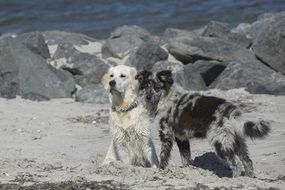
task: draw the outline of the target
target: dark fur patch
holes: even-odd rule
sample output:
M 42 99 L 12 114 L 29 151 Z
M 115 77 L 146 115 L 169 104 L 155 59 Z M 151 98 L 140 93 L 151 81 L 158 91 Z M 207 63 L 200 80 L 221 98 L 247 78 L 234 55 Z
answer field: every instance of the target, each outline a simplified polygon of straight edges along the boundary
M 194 132 L 194 136 L 198 138 L 204 138 L 206 135 L 209 127 L 212 122 L 216 120 L 216 118 L 214 114 L 218 107 L 226 101 L 223 99 L 218 98 L 209 96 L 199 96 L 201 97 L 197 98 L 195 102 L 191 103 L 191 98 L 189 101 L 188 99 L 188 104 L 184 109 L 182 112 L 181 116 L 180 116 L 178 124 L 175 129 L 174 129 L 176 133 L 182 135 L 184 130 L 189 130 Z M 192 99 L 197 96 L 191 96 Z
M 270 131 L 270 126 L 264 121 L 262 120 L 258 123 L 256 123 L 251 121 L 247 121 L 244 125 L 244 133 L 248 136 L 252 138 L 262 138 L 266 136 Z

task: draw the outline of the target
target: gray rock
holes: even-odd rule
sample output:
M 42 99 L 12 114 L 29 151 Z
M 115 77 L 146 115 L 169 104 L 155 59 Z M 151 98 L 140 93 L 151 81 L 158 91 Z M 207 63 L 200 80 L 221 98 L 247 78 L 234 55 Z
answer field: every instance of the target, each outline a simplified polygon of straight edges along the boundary
M 47 97 L 36 93 L 30 92 L 28 93 L 22 94 L 22 98 L 24 99 L 28 99 L 34 101 L 47 101 L 51 100 Z
M 77 33 L 73 33 L 60 31 L 54 30 L 55 31 L 50 31 L 42 32 L 43 35 L 47 44 L 50 45 L 64 44 L 81 45 L 88 45 L 89 42 L 94 42 L 97 40 L 83 34 Z
M 122 58 L 127 55 L 130 51 L 139 46 L 145 42 L 149 41 L 152 37 L 148 31 L 140 27 L 136 26 L 123 26 L 118 28 L 113 32 L 112 32 L 110 36 L 102 47 L 102 57 L 105 58 L 111 57 Z
M 274 71 L 260 63 L 261 64 L 255 63 L 250 63 L 230 62 L 224 70 L 219 76 L 210 86 L 210 88 L 217 88 L 225 90 L 236 88 L 240 88 L 244 87 L 249 92 L 255 94 L 264 94 L 281 95 L 285 95 L 285 76 L 279 73 L 274 72 Z
M 164 32 L 161 38 L 161 44 L 163 44 L 168 43 L 171 39 L 176 38 L 182 37 L 187 38 L 192 38 L 198 36 L 197 34 L 191 32 L 186 30 L 182 30 L 173 28 L 167 28 Z
M 259 31 L 259 34 L 255 36 L 255 39 L 252 47 L 253 51 L 259 59 L 266 63 L 267 64 L 273 69 L 282 73 L 285 75 L 285 14 L 283 15 L 273 16 L 265 19 L 264 23 L 260 26 L 262 31 Z
M 246 37 L 246 35 L 231 32 L 230 28 L 224 23 L 219 22 L 215 21 L 211 21 L 206 27 L 202 35 L 202 36 L 211 37 L 216 37 L 227 41 L 233 43 L 242 47 L 249 48 L 252 42 L 252 40 Z
M 8 56 L 4 50 L 4 46 L 5 48 L 8 44 L 8 41 L 13 39 L 8 35 L 2 35 L 0 39 L 0 97 L 1 97 L 9 99 L 16 98 L 17 93 L 19 88 L 19 84 L 17 76 L 18 74 L 18 68 L 16 64 L 15 63 L 6 61 L 8 58 Z
M 78 69 L 83 74 L 79 75 L 76 75 L 75 78 L 78 85 L 84 86 L 88 84 L 98 84 L 100 83 L 103 76 L 108 70 L 109 69 L 109 65 L 108 65 L 100 59 L 95 56 L 86 55 L 85 57 L 77 56 L 79 57 L 74 57 L 72 61 L 80 63 L 80 65 L 76 64 L 78 65 L 76 66 Z
M 26 47 L 36 54 L 40 55 L 41 56 L 46 59 L 51 57 L 50 56 L 50 55 L 48 47 L 43 36 L 40 32 L 30 32 L 28 33 L 24 33 L 17 37 Z
M 209 86 L 222 72 L 226 67 L 226 64 L 228 63 L 224 63 L 215 61 L 205 61 L 202 60 L 195 62 L 193 65 L 194 68 L 199 72 L 203 79 L 206 85 Z
M 168 56 L 168 53 L 160 47 L 157 43 L 150 41 L 145 43 L 144 43 L 136 49 L 136 51 L 132 54 L 131 54 L 126 63 L 126 65 L 136 67 L 137 70 L 151 70 L 151 69 L 156 62 L 161 61 L 167 60 Z
M 81 54 L 81 52 L 77 50 L 74 46 L 74 45 L 66 43 L 59 43 L 56 50 L 55 51 L 53 55 L 53 59 L 59 59 L 64 58 L 68 61 L 70 61 L 71 57 L 75 56 L 73 55 L 77 55 Z
M 206 85 L 203 80 L 200 74 L 192 64 L 189 64 L 184 66 L 183 70 L 178 71 L 175 73 L 174 74 L 174 81 L 180 86 L 187 90 L 196 90 L 194 91 L 200 90 L 204 90 L 206 89 Z
M 261 34 L 269 27 L 274 23 L 278 22 L 280 20 L 284 20 L 285 14 L 285 10 L 284 12 L 276 13 L 277 14 L 269 13 L 263 14 L 258 17 L 257 22 L 256 20 L 253 24 L 252 22 L 250 29 L 248 33 L 253 39 L 255 41 L 259 36 Z
M 67 44 L 59 44 L 56 51 L 55 52 L 53 58 L 56 59 L 65 58 L 67 62 L 67 64 L 63 65 L 61 68 L 68 71 L 74 75 L 77 84 L 81 86 L 85 86 L 88 84 L 96 84 L 100 83 L 103 76 L 107 71 L 109 67 L 109 65 L 95 55 L 90 54 L 86 53 L 83 53 L 74 48 L 73 45 Z
M 87 103 L 104 104 L 109 102 L 109 100 L 108 95 L 106 91 L 101 84 L 95 85 L 91 84 L 93 85 L 90 85 L 86 86 L 77 92 L 75 97 L 76 101 L 83 102 L 83 103 Z
M 175 63 L 167 61 L 160 61 L 158 62 L 157 62 L 153 65 L 152 70 L 154 72 L 158 72 L 164 70 L 170 70 L 174 73 L 176 73 L 178 71 L 183 70 L 184 66 L 183 64 L 179 63 Z
M 207 60 L 226 61 L 230 61 L 237 60 L 243 62 L 249 62 L 247 61 L 253 62 L 257 61 L 254 55 L 248 50 L 237 45 L 218 38 L 204 37 L 197 37 L 193 38 L 175 38 L 170 41 L 167 48 L 170 54 L 171 54 L 178 60 L 185 64 L 192 63 L 198 60 Z
M 51 98 L 61 98 L 70 97 L 75 88 L 75 82 L 73 78 L 69 73 L 65 71 L 57 70 L 47 63 L 45 59 L 38 55 L 33 53 L 28 49 L 21 43 L 14 39 L 9 38 L 5 39 L 3 48 L 1 50 L 1 59 L 3 63 L 10 65 L 6 68 L 11 68 L 17 71 L 14 76 L 13 80 L 17 82 L 18 89 L 16 93 L 20 95 L 29 94 L 36 94 L 44 97 Z
M 247 23 L 240 23 L 239 25 L 231 30 L 233 33 L 238 33 L 243 34 L 247 36 L 248 36 L 251 26 L 251 24 Z M 249 36 L 248 38 L 250 38 Z

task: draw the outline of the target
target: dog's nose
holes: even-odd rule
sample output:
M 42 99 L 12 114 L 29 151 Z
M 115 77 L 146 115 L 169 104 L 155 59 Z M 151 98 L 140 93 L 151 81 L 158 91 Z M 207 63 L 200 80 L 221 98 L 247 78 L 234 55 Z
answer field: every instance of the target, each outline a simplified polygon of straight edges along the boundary
M 147 100 L 151 100 L 152 96 L 153 95 L 147 95 L 146 98 Z
M 109 83 L 110 86 L 113 87 L 116 85 L 116 81 L 115 80 L 111 80 Z

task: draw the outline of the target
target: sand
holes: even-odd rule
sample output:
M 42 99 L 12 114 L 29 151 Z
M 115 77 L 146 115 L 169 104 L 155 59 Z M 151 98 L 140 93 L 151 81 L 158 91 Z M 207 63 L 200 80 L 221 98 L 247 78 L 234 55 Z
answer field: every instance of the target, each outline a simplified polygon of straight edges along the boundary
M 72 99 L 57 99 L 46 102 L 35 102 L 19 98 L 10 100 L 0 99 L 0 189 L 16 189 L 21 185 L 25 189 L 61 189 L 65 188 L 86 189 L 183 189 L 191 188 L 196 189 L 213 189 L 217 188 L 232 189 L 285 189 L 285 96 L 253 95 L 246 93 L 243 89 L 224 92 L 216 90 L 204 93 L 222 96 L 233 101 L 241 106 L 243 110 L 253 117 L 258 117 L 266 119 L 272 123 L 272 133 L 265 139 L 253 141 L 248 138 L 249 151 L 254 164 L 256 178 L 243 177 L 232 178 L 226 177 L 229 173 L 228 167 L 219 161 L 206 141 L 195 139 L 191 140 L 192 156 L 194 160 L 194 166 L 182 168 L 178 151 L 176 145 L 173 151 L 170 163 L 166 170 L 136 167 L 119 162 L 115 162 L 108 166 L 100 166 L 103 160 L 110 142 L 111 136 L 108 121 L 109 116 L 108 105 L 84 104 L 76 102 Z M 156 126 L 152 126 L 152 131 L 157 153 L 159 153 L 160 145 Z

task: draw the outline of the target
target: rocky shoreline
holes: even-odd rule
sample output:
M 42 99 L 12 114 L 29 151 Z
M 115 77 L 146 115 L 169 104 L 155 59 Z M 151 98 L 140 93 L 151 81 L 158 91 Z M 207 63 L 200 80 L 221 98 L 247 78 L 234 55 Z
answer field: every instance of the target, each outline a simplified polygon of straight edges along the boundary
M 143 28 L 136 26 L 123 26 L 114 30 L 106 40 L 97 40 L 83 34 L 58 31 L 32 32 L 20 34 L 3 34 L 0 38 L 0 97 L 10 99 L 20 96 L 25 99 L 41 101 L 57 98 L 75 97 L 75 101 L 94 103 L 107 103 L 108 99 L 100 83 L 102 75 L 113 65 L 124 64 L 136 67 L 138 70 L 147 69 L 156 71 L 160 69 L 170 69 L 174 71 L 176 82 L 186 89 L 193 90 L 205 90 L 215 88 L 225 90 L 236 88 L 245 88 L 249 93 L 258 94 L 285 95 L 285 41 L 284 37 L 285 25 L 285 12 L 261 15 L 253 24 L 241 23 L 235 28 L 230 28 L 224 23 L 213 21 L 204 27 L 193 31 L 187 31 L 170 28 L 166 29 L 162 36 L 153 36 Z

